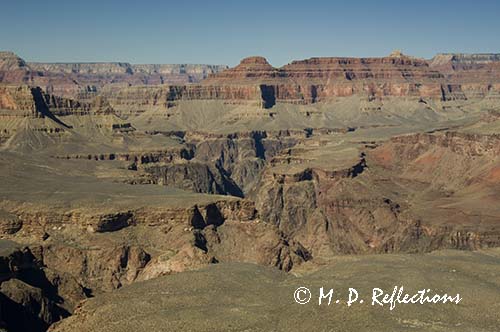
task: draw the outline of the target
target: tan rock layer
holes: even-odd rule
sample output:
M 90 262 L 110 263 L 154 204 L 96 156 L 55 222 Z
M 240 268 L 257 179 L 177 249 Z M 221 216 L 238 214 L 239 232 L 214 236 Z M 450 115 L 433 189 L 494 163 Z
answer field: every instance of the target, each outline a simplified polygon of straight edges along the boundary
M 86 114 L 90 113 L 91 105 L 53 95 L 43 92 L 41 88 L 37 87 L 33 87 L 26 85 L 0 85 L 0 115 L 14 115 L 40 117 L 55 115 Z

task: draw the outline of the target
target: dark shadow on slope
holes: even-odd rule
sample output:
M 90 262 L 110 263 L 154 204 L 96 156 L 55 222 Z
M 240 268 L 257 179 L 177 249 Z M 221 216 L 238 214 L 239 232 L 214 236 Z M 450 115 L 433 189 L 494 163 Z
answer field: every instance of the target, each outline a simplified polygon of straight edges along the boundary
M 5 327 L 10 332 L 24 332 L 28 331 L 39 332 L 46 331 L 50 325 L 39 317 L 38 313 L 41 309 L 39 304 L 34 305 L 30 308 L 24 306 L 15 302 L 0 292 L 0 305 L 2 317 L 1 327 Z
M 266 137 L 266 133 L 264 132 L 253 132 L 253 139 L 255 147 L 256 153 L 256 157 L 264 160 L 266 159 L 265 154 L 266 149 L 265 148 L 263 144 L 262 139 Z
M 46 117 L 50 119 L 60 125 L 68 129 L 70 129 L 73 127 L 66 124 L 59 119 L 51 112 L 50 111 L 48 106 L 43 96 L 43 93 L 39 87 L 36 87 L 31 89 L 32 94 L 35 104 L 36 111 L 40 113 L 43 117 Z
M 360 162 L 352 167 L 349 172 L 349 176 L 353 178 L 357 177 L 359 175 L 364 172 L 364 171 L 368 166 L 367 167 L 365 156 L 365 152 L 361 153 L 361 158 Z
M 267 109 L 271 108 L 276 104 L 276 100 L 275 87 L 270 85 L 260 85 L 261 96 L 264 108 Z
M 225 220 L 221 212 L 216 204 L 209 204 L 206 208 L 206 224 L 209 225 L 221 226 L 224 222 Z
M 220 185 L 216 182 L 217 191 L 224 194 L 238 197 L 243 198 L 244 194 L 242 190 L 235 182 L 228 173 L 222 166 L 216 164 L 216 168 L 219 173 L 220 173 L 222 182 Z

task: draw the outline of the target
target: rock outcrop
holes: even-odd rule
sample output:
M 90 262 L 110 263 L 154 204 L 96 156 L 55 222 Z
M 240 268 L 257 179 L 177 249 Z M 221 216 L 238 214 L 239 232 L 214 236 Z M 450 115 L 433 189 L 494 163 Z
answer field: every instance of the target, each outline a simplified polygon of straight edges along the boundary
M 29 68 L 24 60 L 19 57 L 13 52 L 0 52 L 0 82 L 4 82 L 8 83 L 10 82 L 20 84 L 25 83 L 29 81 Z
M 301 166 L 308 161 L 299 149 L 292 150 L 287 159 L 279 155 L 265 167 L 255 190 L 248 196 L 254 200 L 261 219 L 276 226 L 288 236 L 299 241 L 312 253 L 313 257 L 327 253 L 356 253 L 371 252 L 428 251 L 440 248 L 473 249 L 496 246 L 500 243 L 500 234 L 494 225 L 498 222 L 494 185 L 499 182 L 498 135 L 483 135 L 452 132 L 429 134 L 418 134 L 394 137 L 390 141 L 362 154 L 358 162 L 353 162 L 348 166 L 334 168 Z M 293 162 L 293 154 L 298 154 Z
M 188 145 L 193 147 L 190 154 L 186 153 L 182 159 L 172 159 L 171 162 L 148 163 L 138 168 L 148 174 L 148 183 L 155 183 L 201 193 L 220 194 L 227 194 L 235 196 L 244 196 L 255 186 L 260 173 L 266 162 L 285 149 L 291 147 L 306 137 L 305 131 L 297 132 L 295 136 L 288 131 L 279 132 L 251 131 L 222 135 L 199 132 L 182 133 L 182 137 Z
M 282 72 L 279 70 L 271 66 L 265 58 L 260 56 L 253 56 L 241 60 L 240 64 L 235 67 L 220 73 L 210 75 L 207 84 L 220 83 L 226 83 L 230 82 L 234 84 L 251 82 L 253 80 L 259 82 L 263 82 L 266 80 L 271 80 L 282 76 Z
M 39 265 L 69 277 L 89 292 L 94 294 L 119 288 L 139 280 L 145 280 L 159 276 L 197 268 L 212 263 L 230 261 L 242 261 L 275 266 L 287 271 L 311 258 L 306 249 L 298 242 L 287 237 L 275 227 L 259 222 L 253 201 L 230 198 L 188 207 L 167 207 L 159 208 L 141 207 L 131 210 L 117 210 L 100 212 L 93 209 L 63 210 L 48 210 L 36 205 L 22 210 L 13 209 L 9 214 L 20 220 L 22 226 L 3 234 L 2 236 L 28 242 L 38 239 L 40 245 L 32 246 L 29 250 L 36 251 Z M 247 241 L 247 245 L 235 245 Z
M 23 85 L 0 85 L 0 109 L 2 115 L 42 117 L 47 116 L 78 114 L 79 115 L 88 114 L 91 109 L 91 105 L 86 104 L 73 100 L 60 97 L 43 92 L 42 88 Z
M 53 323 L 70 315 L 80 301 L 86 298 L 85 289 L 73 279 L 70 275 L 55 271 L 44 266 L 37 247 L 33 252 L 28 248 L 21 248 L 15 243 L 0 239 L 0 308 L 0 320 L 9 331 L 44 331 Z

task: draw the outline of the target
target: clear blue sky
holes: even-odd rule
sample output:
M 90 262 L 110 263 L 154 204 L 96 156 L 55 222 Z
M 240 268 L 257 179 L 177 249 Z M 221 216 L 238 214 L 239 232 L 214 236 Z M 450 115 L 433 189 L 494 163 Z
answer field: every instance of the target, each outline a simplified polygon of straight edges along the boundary
M 293 60 L 316 56 L 383 56 L 398 48 L 408 54 L 423 57 L 430 57 L 439 52 L 500 52 L 500 0 L 455 1 L 447 0 L 427 0 L 407 1 L 403 0 L 341 1 L 304 0 L 274 1 L 252 0 L 248 1 L 186 0 L 171 1 L 151 0 L 127 1 L 88 0 L 84 1 L 60 0 L 0 0 L 0 49 L 13 51 L 29 61 L 121 61 L 135 63 L 218 63 L 236 65 L 241 58 L 251 55 L 263 55 L 276 67 Z

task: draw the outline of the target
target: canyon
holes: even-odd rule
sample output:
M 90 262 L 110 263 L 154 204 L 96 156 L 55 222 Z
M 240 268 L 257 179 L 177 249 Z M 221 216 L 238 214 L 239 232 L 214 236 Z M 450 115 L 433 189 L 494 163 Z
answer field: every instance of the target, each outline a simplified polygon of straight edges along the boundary
M 0 331 L 124 331 L 141 327 L 121 301 L 132 301 L 153 329 L 166 326 L 183 331 L 182 322 L 171 317 L 176 306 L 193 307 L 192 299 L 185 289 L 190 286 L 207 309 L 195 317 L 188 311 L 180 313 L 199 327 L 204 318 L 217 319 L 203 291 L 228 283 L 228 295 L 221 298 L 227 319 L 212 326 L 270 329 L 270 321 L 281 316 L 273 307 L 285 307 L 297 314 L 297 322 L 282 323 L 278 330 L 302 330 L 298 320 L 309 312 L 288 304 L 291 287 L 309 278 L 319 285 L 336 273 L 342 282 L 352 278 L 366 286 L 359 275 L 370 275 L 370 282 L 380 283 L 391 276 L 387 265 L 398 265 L 398 275 L 421 285 L 427 279 L 416 274 L 421 270 L 433 277 L 433 287 L 446 287 L 455 274 L 461 281 L 460 288 L 472 279 L 496 275 L 500 237 L 500 59 L 498 54 L 440 54 L 429 60 L 415 58 L 396 51 L 382 58 L 355 58 L 335 57 L 298 60 L 276 69 L 262 57 L 247 57 L 234 68 L 217 65 L 133 65 L 126 63 L 29 63 L 9 51 L 0 54 Z M 384 326 L 463 332 L 471 328 L 463 308 L 447 309 L 439 313 L 442 324 L 435 324 L 428 308 L 418 314 L 418 321 L 397 322 L 388 316 L 373 322 L 373 330 L 384 330 Z M 491 317 L 498 307 L 487 294 L 499 295 L 498 277 L 484 283 L 479 292 L 486 298 L 475 321 L 486 331 L 493 331 L 499 320 Z M 266 295 L 262 301 L 245 293 L 253 307 L 234 300 L 242 296 L 239 284 Z M 376 315 L 365 307 L 359 311 L 342 311 L 351 325 L 362 314 Z M 258 324 L 259 306 L 273 313 Z M 464 315 L 460 326 L 453 324 L 457 311 Z M 179 296 L 155 297 L 159 289 Z M 330 321 L 331 328 L 348 329 L 337 321 Z M 432 268 L 443 263 L 443 270 Z M 153 309 L 144 303 L 156 303 Z

